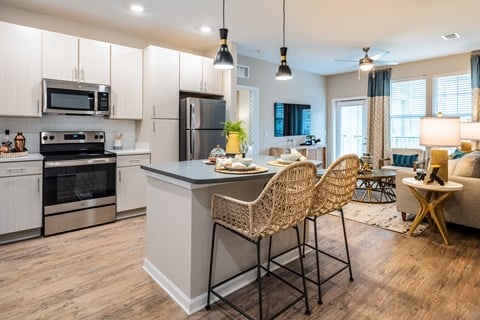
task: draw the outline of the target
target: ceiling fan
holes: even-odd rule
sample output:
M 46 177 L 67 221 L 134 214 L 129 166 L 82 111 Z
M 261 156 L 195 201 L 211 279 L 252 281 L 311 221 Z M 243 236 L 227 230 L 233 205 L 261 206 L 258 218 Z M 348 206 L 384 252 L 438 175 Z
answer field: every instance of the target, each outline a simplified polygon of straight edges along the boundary
M 362 71 L 368 72 L 369 71 L 374 70 L 375 65 L 378 63 L 378 65 L 395 65 L 399 64 L 397 62 L 387 61 L 377 60 L 380 58 L 385 55 L 389 53 L 389 51 L 382 51 L 379 53 L 375 55 L 370 57 L 368 53 L 370 49 L 369 47 L 364 47 L 363 49 L 364 55 L 363 57 L 357 60 L 350 60 L 336 59 L 333 61 L 342 62 L 357 62 L 358 60 L 358 68 L 359 72 Z

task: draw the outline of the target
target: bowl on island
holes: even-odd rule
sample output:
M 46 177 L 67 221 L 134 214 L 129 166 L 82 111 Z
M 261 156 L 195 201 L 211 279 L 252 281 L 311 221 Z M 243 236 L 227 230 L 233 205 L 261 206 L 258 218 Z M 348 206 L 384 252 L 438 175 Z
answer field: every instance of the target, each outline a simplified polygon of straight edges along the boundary
M 280 154 L 280 159 L 284 161 L 297 161 L 301 155 L 290 153 L 286 154 Z
M 253 160 L 252 158 L 232 158 L 232 163 L 236 163 L 234 162 L 240 163 L 246 166 L 247 167 L 251 165 Z

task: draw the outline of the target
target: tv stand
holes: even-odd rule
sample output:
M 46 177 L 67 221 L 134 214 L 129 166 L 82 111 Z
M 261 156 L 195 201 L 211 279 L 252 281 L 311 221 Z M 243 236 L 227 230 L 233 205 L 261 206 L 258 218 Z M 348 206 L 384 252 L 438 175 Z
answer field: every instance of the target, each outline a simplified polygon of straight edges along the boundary
M 296 146 L 295 149 L 308 159 L 321 161 L 323 169 L 327 168 L 326 167 L 326 146 L 321 146 L 312 145 L 310 146 Z M 277 157 L 280 157 L 280 154 L 286 153 L 287 148 L 283 147 L 270 147 L 270 155 Z

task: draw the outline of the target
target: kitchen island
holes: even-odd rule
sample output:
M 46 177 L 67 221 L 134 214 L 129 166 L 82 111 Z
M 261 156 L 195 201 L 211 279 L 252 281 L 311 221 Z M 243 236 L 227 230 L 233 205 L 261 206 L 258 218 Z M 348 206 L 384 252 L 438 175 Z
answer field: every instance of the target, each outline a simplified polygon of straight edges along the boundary
M 251 174 L 227 174 L 215 172 L 213 165 L 206 164 L 201 160 L 162 163 L 142 166 L 147 176 L 146 256 L 144 262 L 144 268 L 148 273 L 189 315 L 205 307 L 208 277 L 208 266 L 213 222 L 210 216 L 211 197 L 215 192 L 247 201 L 255 200 L 268 181 L 282 167 L 272 166 L 266 163 L 276 158 L 269 156 L 256 156 L 253 163 L 268 168 L 267 172 Z M 220 228 L 217 233 L 216 253 L 219 258 L 214 268 L 215 283 L 255 264 L 255 251 L 251 244 Z M 274 253 L 296 244 L 294 230 L 287 230 L 275 238 L 273 249 Z M 255 269 L 220 291 L 226 293 L 234 291 L 255 279 Z M 263 258 L 266 262 L 268 240 L 264 241 Z M 284 261 L 295 259 L 296 255 L 294 250 L 290 255 L 285 255 Z

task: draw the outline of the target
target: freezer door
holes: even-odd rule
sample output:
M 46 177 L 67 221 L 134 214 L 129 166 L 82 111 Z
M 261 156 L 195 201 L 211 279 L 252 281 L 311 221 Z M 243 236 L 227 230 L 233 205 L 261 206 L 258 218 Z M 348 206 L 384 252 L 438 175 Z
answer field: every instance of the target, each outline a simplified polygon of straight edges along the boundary
M 220 100 L 193 98 L 186 98 L 184 101 L 186 129 L 222 129 L 226 116 L 226 108 L 225 101 Z
M 184 151 L 186 152 L 185 158 L 180 160 L 207 159 L 210 153 L 210 151 L 218 145 L 223 148 L 225 148 L 225 137 L 221 135 L 222 130 L 186 130 L 186 147 Z

